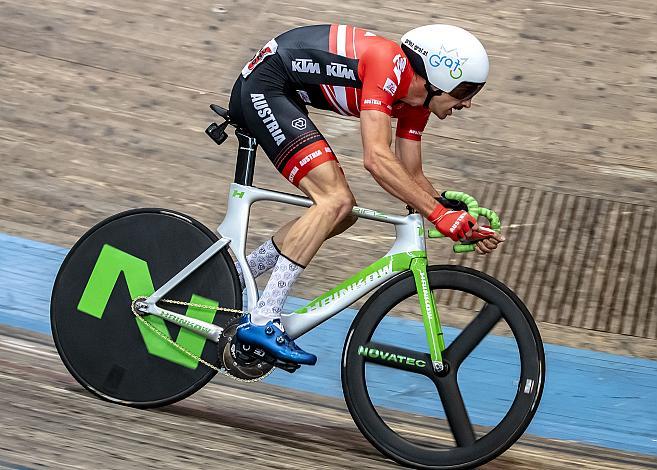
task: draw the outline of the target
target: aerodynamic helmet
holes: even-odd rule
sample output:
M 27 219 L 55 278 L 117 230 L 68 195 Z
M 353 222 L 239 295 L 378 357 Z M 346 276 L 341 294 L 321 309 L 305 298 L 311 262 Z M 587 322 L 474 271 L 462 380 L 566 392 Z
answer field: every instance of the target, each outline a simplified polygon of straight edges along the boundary
M 463 101 L 469 99 L 482 89 L 488 77 L 489 63 L 487 52 L 479 40 L 473 35 L 460 27 L 442 24 L 435 24 L 418 27 L 406 33 L 401 39 L 401 46 L 415 72 L 427 81 L 427 89 L 429 93 L 425 107 L 433 96 L 443 93 L 448 93 L 453 97 Z M 436 90 L 432 90 L 429 85 L 433 86 Z

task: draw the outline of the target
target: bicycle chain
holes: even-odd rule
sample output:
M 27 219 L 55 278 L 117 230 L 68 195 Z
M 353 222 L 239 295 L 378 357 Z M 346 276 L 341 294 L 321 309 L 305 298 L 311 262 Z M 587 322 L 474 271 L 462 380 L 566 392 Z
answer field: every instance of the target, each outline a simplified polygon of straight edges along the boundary
M 215 307 L 207 305 L 181 301 L 177 300 L 163 299 L 158 300 L 161 302 L 179 305 L 195 307 L 196 308 L 202 308 L 217 311 L 224 311 L 239 314 L 240 316 L 248 312 L 237 309 L 226 308 L 222 307 Z
M 233 376 L 229 372 L 206 361 L 199 356 L 193 353 L 174 341 L 167 335 L 163 334 L 160 330 L 156 328 L 149 322 L 136 310 L 134 300 L 131 305 L 131 309 L 136 318 L 146 326 L 158 336 L 191 358 L 212 369 L 236 381 L 246 383 L 256 382 L 262 380 L 273 372 L 274 368 L 256 379 L 244 379 Z M 160 302 L 206 309 L 217 311 L 224 311 L 240 315 L 247 313 L 241 310 L 221 307 L 216 307 L 200 304 L 168 299 L 161 299 Z

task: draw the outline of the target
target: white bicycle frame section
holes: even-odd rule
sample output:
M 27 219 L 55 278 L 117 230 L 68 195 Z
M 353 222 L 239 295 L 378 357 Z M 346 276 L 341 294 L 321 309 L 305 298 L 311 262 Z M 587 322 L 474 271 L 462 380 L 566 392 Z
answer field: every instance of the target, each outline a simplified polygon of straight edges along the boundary
M 232 183 L 229 189 L 227 211 L 224 219 L 217 230 L 221 238 L 200 255 L 154 293 L 139 308 L 145 313 L 156 315 L 186 328 L 191 328 L 198 333 L 216 342 L 223 331 L 221 327 L 164 309 L 155 304 L 199 267 L 222 250 L 226 245 L 230 247 L 242 268 L 247 294 L 247 300 L 249 308 L 257 304 L 259 296 L 255 280 L 247 264 L 245 254 L 247 233 L 251 206 L 258 201 L 271 201 L 309 208 L 314 203 L 308 198 L 285 193 Z M 355 206 L 351 212 L 360 218 L 394 224 L 397 238 L 383 260 L 389 257 L 389 265 L 358 280 L 346 288 L 323 300 L 320 305 L 311 303 L 302 309 L 303 313 L 294 312 L 282 315 L 281 320 L 286 331 L 293 340 L 297 338 L 338 313 L 395 275 L 392 256 L 405 253 L 425 252 L 425 243 L 423 218 L 418 214 L 412 214 L 404 217 L 384 214 L 378 211 Z

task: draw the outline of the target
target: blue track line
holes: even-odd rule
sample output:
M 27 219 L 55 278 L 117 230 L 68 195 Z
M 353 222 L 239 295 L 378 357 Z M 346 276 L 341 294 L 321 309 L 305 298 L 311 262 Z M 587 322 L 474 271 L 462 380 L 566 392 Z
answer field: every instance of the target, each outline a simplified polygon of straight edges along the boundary
M 621 450 L 657 455 L 657 361 L 615 355 L 546 344 L 547 376 L 545 392 L 538 412 L 527 432 L 538 436 L 576 441 Z M 56 273 L 68 249 L 0 233 L 0 323 L 49 334 L 49 298 Z M 474 423 L 484 425 L 495 424 L 508 408 L 518 383 L 503 380 L 517 372 L 518 362 L 513 340 L 505 337 L 490 337 L 480 344 L 459 371 L 459 381 L 466 406 Z M 268 383 L 333 397 L 342 397 L 340 378 L 340 356 L 348 327 L 356 313 L 353 309 L 348 309 L 298 340 L 302 347 L 317 354 L 320 359 L 315 367 L 303 367 L 293 375 L 278 371 L 267 379 Z M 423 377 L 377 366 L 368 366 L 367 379 L 375 404 L 404 411 L 444 416 L 433 385 Z M 416 349 L 422 349 L 424 330 L 421 322 L 395 318 L 385 320 L 386 330 L 375 340 L 399 345 L 413 344 Z M 295 309 L 306 303 L 303 299 L 289 298 L 286 309 Z M 444 328 L 448 342 L 459 333 L 456 328 Z

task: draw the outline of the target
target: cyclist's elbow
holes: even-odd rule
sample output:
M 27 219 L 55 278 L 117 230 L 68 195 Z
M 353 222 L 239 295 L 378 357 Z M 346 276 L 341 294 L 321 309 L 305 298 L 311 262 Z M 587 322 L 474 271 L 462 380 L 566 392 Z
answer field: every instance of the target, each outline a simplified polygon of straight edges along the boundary
M 382 164 L 381 164 L 383 156 L 380 153 L 373 149 L 373 150 L 366 152 L 364 156 L 363 163 L 364 167 L 371 175 L 375 177 L 381 173 Z
M 378 170 L 378 166 L 375 162 L 368 160 L 364 160 L 364 167 L 372 176 L 376 175 Z

